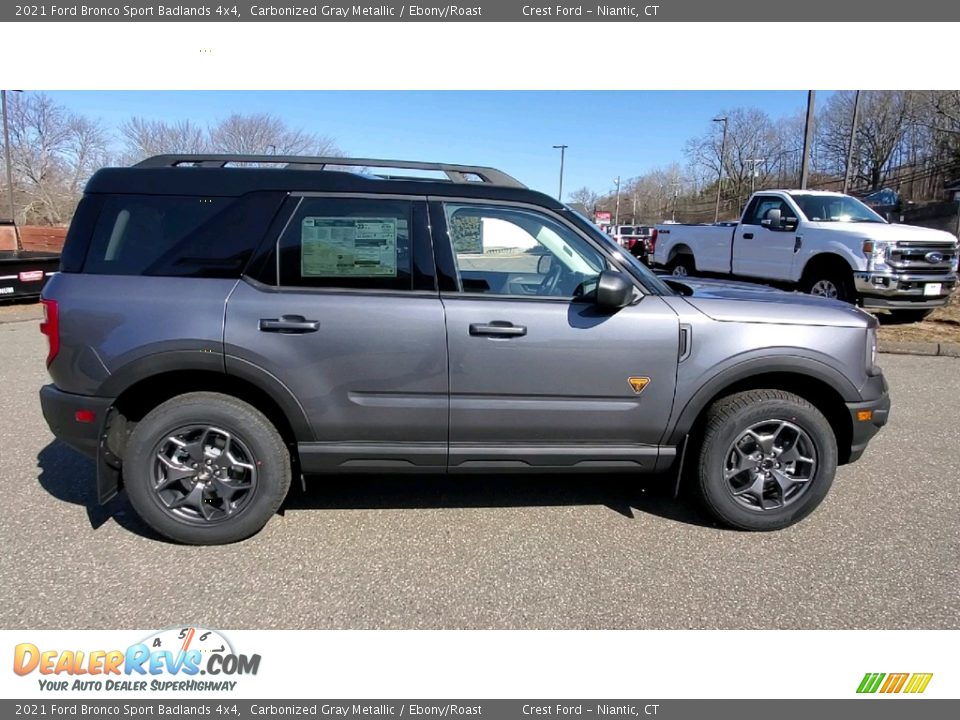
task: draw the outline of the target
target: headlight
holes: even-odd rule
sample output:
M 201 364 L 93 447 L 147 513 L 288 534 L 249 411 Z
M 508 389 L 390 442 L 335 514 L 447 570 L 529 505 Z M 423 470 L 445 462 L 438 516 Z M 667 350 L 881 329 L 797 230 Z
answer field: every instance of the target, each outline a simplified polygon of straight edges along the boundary
M 876 373 L 877 369 L 877 328 L 868 328 L 867 333 L 865 355 L 865 367 L 868 375 L 872 375 Z
M 953 260 L 951 265 L 951 269 L 954 273 L 958 271 L 958 263 L 960 263 L 960 242 L 954 247 L 954 255 Z
M 888 269 L 887 259 L 893 243 L 889 241 L 876 240 L 864 240 L 862 247 L 863 253 L 867 260 L 867 270 L 871 271 Z

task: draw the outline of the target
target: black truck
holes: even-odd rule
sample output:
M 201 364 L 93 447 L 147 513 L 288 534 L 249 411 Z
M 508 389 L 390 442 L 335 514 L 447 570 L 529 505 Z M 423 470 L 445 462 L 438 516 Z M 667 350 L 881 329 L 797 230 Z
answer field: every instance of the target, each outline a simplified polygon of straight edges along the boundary
M 10 249 L 12 250 L 0 250 L 0 303 L 18 299 L 38 297 L 48 278 L 59 269 L 60 257 L 58 253 L 40 250 Z M 15 237 L 15 229 L 9 221 L 0 221 L 0 230 L 10 230 Z

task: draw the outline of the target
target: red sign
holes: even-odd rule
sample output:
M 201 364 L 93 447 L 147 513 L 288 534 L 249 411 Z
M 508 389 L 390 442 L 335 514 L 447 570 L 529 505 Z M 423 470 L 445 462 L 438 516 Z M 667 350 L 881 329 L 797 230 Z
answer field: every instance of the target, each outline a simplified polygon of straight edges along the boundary
M 595 220 L 596 224 L 601 225 L 606 224 L 610 224 L 612 217 L 612 213 L 608 211 L 595 211 Z

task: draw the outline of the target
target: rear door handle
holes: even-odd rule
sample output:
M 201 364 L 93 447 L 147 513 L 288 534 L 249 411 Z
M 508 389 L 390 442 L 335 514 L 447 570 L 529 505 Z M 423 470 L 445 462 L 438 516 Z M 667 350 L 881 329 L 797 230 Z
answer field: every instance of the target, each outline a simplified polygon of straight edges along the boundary
M 259 330 L 263 332 L 274 332 L 290 334 L 298 334 L 314 332 L 318 330 L 320 325 L 319 321 L 313 320 L 307 320 L 303 315 L 284 315 L 279 318 L 261 318 L 259 322 Z
M 470 335 L 475 336 L 511 337 L 522 336 L 526 335 L 527 330 L 525 326 L 516 326 L 509 322 L 495 321 L 488 324 L 470 324 L 469 329 Z
M 753 233 L 744 233 L 742 237 L 744 238 L 742 239 L 753 239 L 754 235 Z

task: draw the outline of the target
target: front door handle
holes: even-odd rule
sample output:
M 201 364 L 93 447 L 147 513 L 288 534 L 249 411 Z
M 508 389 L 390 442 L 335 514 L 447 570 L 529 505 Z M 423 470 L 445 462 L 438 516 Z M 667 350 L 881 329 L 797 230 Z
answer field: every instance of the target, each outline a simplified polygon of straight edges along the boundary
M 742 237 L 744 238 L 742 239 L 753 239 L 754 235 L 753 233 L 744 233 Z
M 495 321 L 488 324 L 470 324 L 469 329 L 470 335 L 475 336 L 513 337 L 526 335 L 527 329 L 525 326 L 518 326 L 508 322 L 500 321 Z
M 303 315 L 284 315 L 279 318 L 261 318 L 259 322 L 259 330 L 263 332 L 274 332 L 292 334 L 308 333 L 317 331 L 320 325 L 319 321 L 313 320 L 307 320 Z

